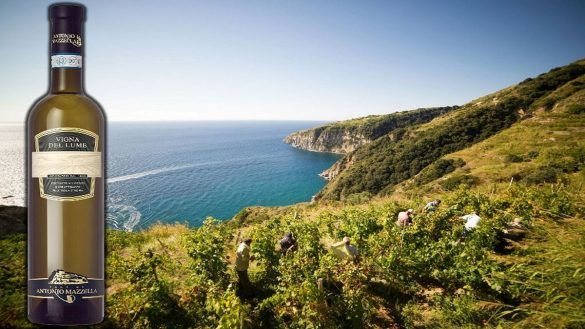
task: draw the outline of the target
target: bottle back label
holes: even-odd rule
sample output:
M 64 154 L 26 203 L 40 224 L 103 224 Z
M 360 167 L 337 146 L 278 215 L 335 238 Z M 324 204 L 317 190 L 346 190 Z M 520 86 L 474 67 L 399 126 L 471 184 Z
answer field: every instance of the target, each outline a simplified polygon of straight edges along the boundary
M 102 163 L 101 154 L 98 150 L 99 136 L 93 132 L 79 128 L 63 127 L 43 131 L 35 136 L 35 150 L 32 154 L 32 177 L 39 179 L 40 196 L 44 198 L 59 201 L 77 201 L 94 197 L 95 177 L 102 177 Z
M 79 274 L 58 269 L 52 272 L 48 278 L 37 278 L 28 280 L 28 298 L 54 299 L 67 304 L 74 304 L 84 299 L 99 298 L 103 298 L 105 289 L 103 278 L 89 278 Z

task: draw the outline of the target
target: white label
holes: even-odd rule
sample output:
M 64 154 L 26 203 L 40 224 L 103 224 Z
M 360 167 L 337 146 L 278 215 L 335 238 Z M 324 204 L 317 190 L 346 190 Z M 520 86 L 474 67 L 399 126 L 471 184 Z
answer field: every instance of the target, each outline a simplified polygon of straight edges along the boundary
M 101 177 L 101 152 L 66 151 L 60 151 L 56 152 L 32 152 L 32 162 L 31 166 L 32 172 L 32 177 L 46 177 L 52 174 L 55 175 L 59 174 L 61 175 L 74 173 L 75 174 L 82 174 L 91 177 Z
M 102 177 L 101 153 L 99 149 L 99 136 L 93 132 L 84 129 L 73 127 L 60 127 L 43 131 L 35 135 L 35 150 L 31 156 L 31 171 L 33 179 L 38 177 L 40 197 L 57 201 L 75 201 L 93 198 L 96 177 Z
M 51 68 L 82 68 L 82 56 L 73 54 L 60 54 L 58 55 L 51 55 Z

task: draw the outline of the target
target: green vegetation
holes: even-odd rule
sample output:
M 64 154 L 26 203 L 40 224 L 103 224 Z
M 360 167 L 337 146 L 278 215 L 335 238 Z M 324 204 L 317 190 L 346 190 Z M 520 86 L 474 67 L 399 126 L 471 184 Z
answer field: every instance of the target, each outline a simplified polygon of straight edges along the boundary
M 516 154 L 508 154 L 507 156 L 506 154 L 505 162 L 508 163 L 517 163 L 522 162 L 524 161 L 524 157 L 521 156 Z
M 410 126 L 402 139 L 398 141 L 393 140 L 387 136 L 383 136 L 351 153 L 353 164 L 336 176 L 318 196 L 319 199 L 339 200 L 351 194 L 367 191 L 373 194 L 393 192 L 393 186 L 413 177 L 437 160 L 450 153 L 467 148 L 494 135 L 519 121 L 536 114 L 542 108 L 545 100 L 554 100 L 555 105 L 575 95 L 582 94 L 585 84 L 581 83 L 585 74 L 585 61 L 580 61 L 573 64 L 552 70 L 533 79 L 524 81 L 518 85 L 479 99 L 466 105 L 431 122 L 418 126 Z M 578 100 L 577 104 L 582 104 L 582 100 Z
M 440 159 L 436 161 L 421 171 L 421 173 L 415 177 L 414 182 L 415 185 L 418 186 L 431 182 L 437 179 L 442 177 L 447 174 L 452 172 L 458 168 L 465 165 L 465 160 L 459 159 Z
M 446 107 L 424 108 L 408 111 L 397 112 L 385 115 L 376 115 L 332 123 L 320 127 L 314 128 L 315 133 L 317 136 L 325 132 L 332 132 L 338 130 L 347 130 L 353 135 L 361 135 L 368 139 L 374 140 L 396 129 L 414 125 L 430 121 L 436 117 L 451 111 L 457 109 L 457 106 L 450 106 Z
M 429 214 L 420 211 L 423 205 L 389 199 L 358 206 L 305 208 L 287 211 L 274 217 L 271 208 L 265 208 L 264 215 L 270 218 L 258 224 L 237 225 L 209 220 L 199 229 L 189 229 L 180 225 L 157 225 L 145 231 L 132 233 L 108 230 L 108 312 L 106 322 L 96 327 L 151 328 L 302 328 L 311 327 L 334 328 L 386 328 L 391 327 L 444 328 L 477 326 L 532 327 L 547 326 L 576 328 L 585 324 L 584 255 L 585 232 L 584 209 L 568 186 L 540 187 L 524 187 L 515 185 L 495 195 L 459 190 L 443 196 L 443 202 L 437 211 Z M 26 320 L 23 299 L 25 288 L 24 256 L 25 250 L 23 234 L 1 240 L 2 250 L 2 321 L 7 326 L 32 327 Z M 249 235 L 254 238 L 252 249 L 257 258 L 251 270 L 251 280 L 258 289 L 255 299 L 242 301 L 236 296 L 236 276 L 230 263 L 237 236 Z M 350 236 L 361 254 L 361 261 L 356 264 L 337 260 L 326 247 L 344 236 Z M 462 242 L 463 223 L 458 217 L 474 210 L 483 217 L 480 226 Z M 276 251 L 277 240 L 290 230 L 299 241 L 299 250 L 285 256 Z M 402 231 L 394 223 L 397 212 L 409 207 L 419 209 L 412 227 Z M 522 235 L 504 235 L 503 231 L 514 218 L 521 218 L 526 229 Z
M 472 175 L 454 175 L 441 182 L 440 185 L 445 189 L 451 191 L 456 189 L 463 185 L 468 187 L 472 187 L 478 185 L 479 179 Z
M 568 113 L 573 114 L 585 114 L 585 105 L 581 104 L 571 104 L 567 109 Z
M 198 229 L 180 225 L 155 225 L 142 232 L 107 231 L 107 320 L 97 328 L 537 328 L 585 328 L 585 169 L 585 119 L 579 106 L 585 104 L 585 63 L 581 61 L 534 78 L 456 109 L 428 123 L 393 131 L 401 138 L 383 136 L 353 152 L 351 164 L 325 188 L 320 202 L 283 207 L 249 207 L 224 224 L 210 218 Z M 10 232 L 0 237 L 0 327 L 36 327 L 26 321 L 25 234 Z M 237 277 L 233 267 L 235 247 L 244 237 L 253 237 L 252 250 L 255 260 L 248 271 L 257 296 L 242 301 L 237 295 Z M 328 247 L 348 235 L 361 255 L 359 262 L 339 261 Z M 277 249 L 277 241 L 289 231 L 298 239 L 298 250 L 283 256 Z M 478 227 L 464 238 L 461 216 L 475 211 L 482 219 Z M 415 209 L 414 225 L 402 230 L 395 225 L 397 213 L 409 208 Z M 426 213 L 422 208 L 428 200 L 442 199 L 437 211 Z M 351 124 L 364 124 L 379 117 L 370 117 Z M 520 220 L 522 227 L 511 227 L 510 223 Z
M 25 259 L 26 238 L 25 234 L 19 234 L 18 233 L 8 236 L 3 236 L 0 240 L 0 327 L 3 327 L 2 323 L 14 325 L 26 322 L 26 307 L 25 303 L 26 287 L 26 264 Z

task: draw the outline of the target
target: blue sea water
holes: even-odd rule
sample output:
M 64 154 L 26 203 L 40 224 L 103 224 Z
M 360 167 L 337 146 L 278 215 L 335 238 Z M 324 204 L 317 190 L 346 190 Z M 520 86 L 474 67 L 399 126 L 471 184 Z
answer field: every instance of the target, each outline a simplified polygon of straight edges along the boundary
M 109 226 L 125 230 L 138 230 L 146 228 L 157 221 L 169 223 L 181 222 L 198 227 L 208 215 L 220 219 L 229 219 L 244 207 L 256 205 L 267 206 L 287 205 L 310 200 L 327 182 L 317 175 L 338 160 L 338 155 L 305 151 L 293 148 L 281 141 L 289 133 L 319 125 L 324 122 L 272 121 L 251 122 L 247 121 L 211 122 L 123 123 L 115 122 L 108 126 L 107 192 L 107 221 Z

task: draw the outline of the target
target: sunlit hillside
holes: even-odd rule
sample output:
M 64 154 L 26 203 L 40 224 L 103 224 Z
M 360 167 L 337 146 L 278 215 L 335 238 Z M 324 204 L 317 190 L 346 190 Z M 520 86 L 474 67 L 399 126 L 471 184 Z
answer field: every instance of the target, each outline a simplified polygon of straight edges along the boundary
M 253 207 L 244 209 L 228 223 L 208 219 L 201 228 L 159 224 L 137 233 L 107 230 L 107 320 L 97 328 L 570 328 L 585 327 L 585 223 L 585 62 L 581 61 L 472 102 L 425 123 L 417 123 L 402 130 L 398 139 L 389 132 L 345 155 L 346 165 L 324 190 L 319 201 L 284 207 Z M 7 327 L 33 327 L 26 320 L 25 233 L 4 234 L 0 240 L 0 322 Z M 238 298 L 237 277 L 233 267 L 236 247 L 246 237 L 252 237 L 252 254 L 256 257 L 249 270 L 255 296 L 249 298 Z M 330 246 L 348 236 L 361 255 L 354 261 L 339 258 Z M 289 231 L 298 239 L 298 250 L 283 255 L 276 243 Z M 395 224 L 398 212 L 414 208 L 413 225 L 402 229 Z M 482 218 L 477 227 L 465 233 L 464 221 L 459 217 L 476 212 Z M 434 212 L 424 210 L 425 203 L 436 198 L 443 201 Z M 5 219 L 22 223 L 21 213 Z

